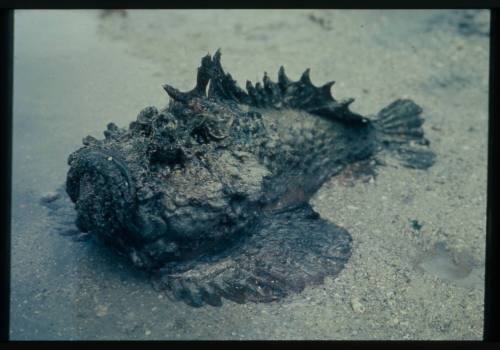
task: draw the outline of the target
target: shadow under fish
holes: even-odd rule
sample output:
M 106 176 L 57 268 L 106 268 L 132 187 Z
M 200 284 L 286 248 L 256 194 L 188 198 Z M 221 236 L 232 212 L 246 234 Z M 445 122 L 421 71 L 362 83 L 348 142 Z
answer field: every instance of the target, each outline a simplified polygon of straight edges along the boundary
M 191 91 L 181 92 L 168 85 L 164 86 L 171 99 L 167 107 L 159 111 L 154 107 L 145 107 L 127 129 L 109 123 L 101 141 L 89 136 L 83 139 L 84 146 L 70 155 L 65 195 L 48 205 L 54 215 L 67 217 L 76 213 L 75 223 L 79 230 L 98 238 L 129 258 L 137 266 L 154 274 L 156 284 L 174 298 L 193 306 L 221 305 L 224 298 L 238 302 L 271 302 L 302 291 L 307 285 L 322 283 L 326 276 L 335 277 L 343 269 L 351 254 L 351 236 L 346 230 L 320 217 L 309 205 L 309 200 L 325 181 L 355 164 L 372 160 L 380 152 L 387 152 L 398 158 L 404 166 L 426 170 L 436 159 L 423 135 L 421 108 L 410 100 L 397 100 L 369 119 L 349 110 L 352 99 L 337 102 L 330 93 L 332 81 L 320 87 L 312 85 L 307 69 L 298 81 L 290 81 L 281 66 L 276 83 L 264 74 L 263 84 L 247 82 L 246 91 L 239 88 L 231 76 L 223 71 L 218 50 L 213 57 L 205 55 L 198 70 L 196 86 Z M 372 172 L 375 165 L 354 168 Z

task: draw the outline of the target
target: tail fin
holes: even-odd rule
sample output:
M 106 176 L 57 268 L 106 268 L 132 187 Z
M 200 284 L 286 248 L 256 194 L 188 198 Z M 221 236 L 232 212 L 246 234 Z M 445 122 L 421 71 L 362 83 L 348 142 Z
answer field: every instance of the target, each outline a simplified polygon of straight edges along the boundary
M 378 137 L 383 146 L 388 150 L 394 152 L 404 166 L 419 169 L 426 169 L 433 165 L 435 161 L 435 153 L 428 148 L 429 142 L 424 136 L 424 132 L 422 126 L 424 120 L 420 115 L 422 112 L 422 108 L 409 99 L 398 99 L 380 111 L 377 115 L 374 124 L 378 131 Z

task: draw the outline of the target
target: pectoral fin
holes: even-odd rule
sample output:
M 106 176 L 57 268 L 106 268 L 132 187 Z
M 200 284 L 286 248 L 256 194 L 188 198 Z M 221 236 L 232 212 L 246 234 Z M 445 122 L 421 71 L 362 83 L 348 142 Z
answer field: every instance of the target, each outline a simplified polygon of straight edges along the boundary
M 335 277 L 343 269 L 351 254 L 351 236 L 346 230 L 321 218 L 307 203 L 286 211 L 269 213 L 265 215 L 257 231 L 221 253 L 201 261 L 187 263 L 183 266 L 176 262 L 164 267 L 159 278 L 161 286 L 173 297 L 195 307 L 206 304 L 219 306 L 225 298 L 239 303 L 252 302 L 269 302 L 279 300 L 291 294 L 301 292 L 306 286 L 322 283 L 325 277 Z

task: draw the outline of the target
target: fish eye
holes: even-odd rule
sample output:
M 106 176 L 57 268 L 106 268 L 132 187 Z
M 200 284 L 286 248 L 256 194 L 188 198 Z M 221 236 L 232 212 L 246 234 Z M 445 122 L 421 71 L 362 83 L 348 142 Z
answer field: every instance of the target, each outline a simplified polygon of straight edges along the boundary
M 216 110 L 214 111 L 200 113 L 195 116 L 196 120 L 191 133 L 192 137 L 199 143 L 207 143 L 211 141 L 220 141 L 229 136 L 230 129 L 233 123 L 233 116 L 229 113 L 222 113 Z

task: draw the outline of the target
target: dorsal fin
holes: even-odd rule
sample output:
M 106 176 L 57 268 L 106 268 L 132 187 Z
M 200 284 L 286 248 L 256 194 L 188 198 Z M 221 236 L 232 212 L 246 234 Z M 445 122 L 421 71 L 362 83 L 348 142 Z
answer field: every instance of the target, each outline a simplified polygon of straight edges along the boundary
M 306 69 L 298 81 L 292 81 L 287 77 L 283 66 L 280 67 L 278 74 L 278 82 L 273 82 L 265 72 L 262 84 L 258 82 L 254 85 L 247 80 L 246 91 L 240 88 L 230 74 L 224 72 L 220 61 L 221 53 L 219 48 L 212 58 L 209 54 L 204 57 L 198 70 L 196 86 L 191 91 L 182 92 L 168 85 L 164 85 L 165 90 L 174 101 L 185 103 L 194 98 L 206 97 L 217 100 L 227 100 L 260 108 L 289 108 L 303 110 L 310 113 L 346 122 L 353 123 L 361 122 L 365 120 L 362 116 L 349 110 L 349 106 L 355 99 L 350 99 L 339 101 L 335 100 L 330 90 L 335 81 L 331 81 L 320 87 L 313 86 L 310 77 L 310 68 Z M 209 83 L 208 93 L 205 90 Z

